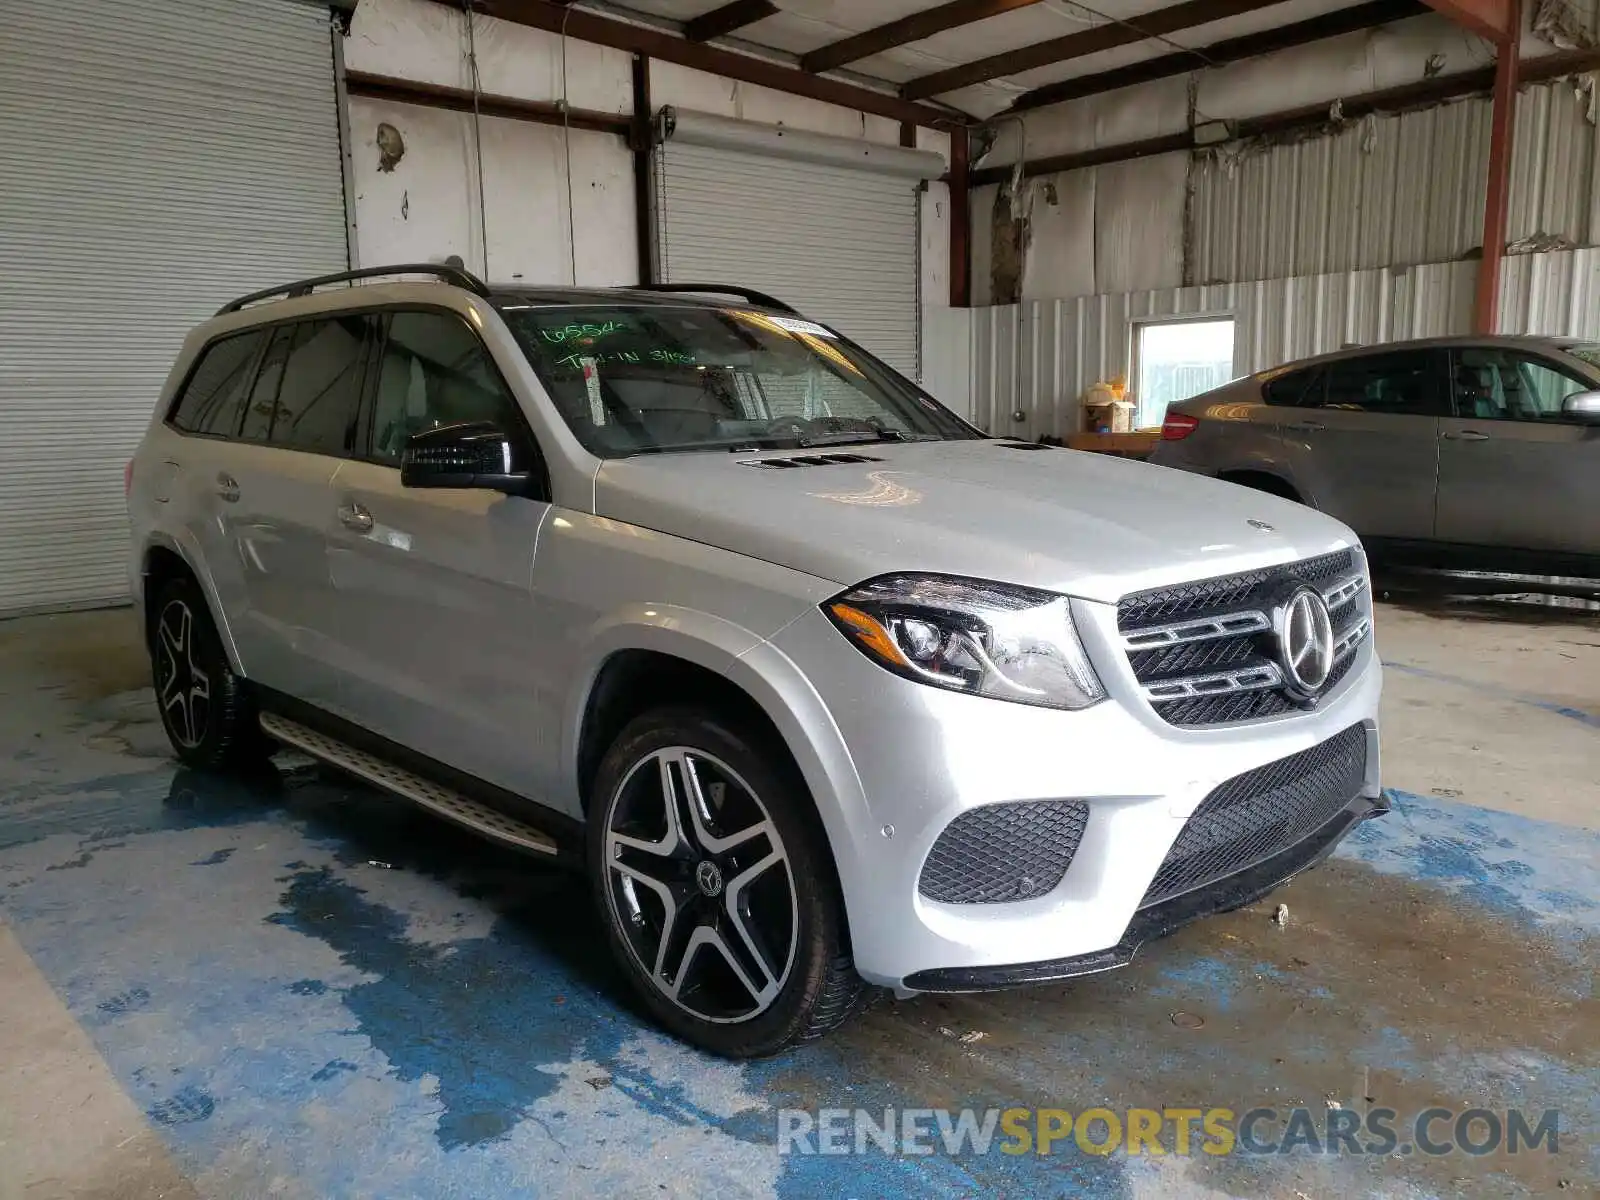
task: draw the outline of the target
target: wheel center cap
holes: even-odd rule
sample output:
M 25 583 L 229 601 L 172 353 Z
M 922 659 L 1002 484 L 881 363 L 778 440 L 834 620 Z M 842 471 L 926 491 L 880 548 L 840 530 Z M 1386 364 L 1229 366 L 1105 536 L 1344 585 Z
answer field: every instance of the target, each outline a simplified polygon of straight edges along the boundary
M 715 897 L 722 892 L 724 885 L 722 874 L 716 863 L 710 860 L 701 860 L 695 868 L 695 881 L 702 894 L 707 897 Z

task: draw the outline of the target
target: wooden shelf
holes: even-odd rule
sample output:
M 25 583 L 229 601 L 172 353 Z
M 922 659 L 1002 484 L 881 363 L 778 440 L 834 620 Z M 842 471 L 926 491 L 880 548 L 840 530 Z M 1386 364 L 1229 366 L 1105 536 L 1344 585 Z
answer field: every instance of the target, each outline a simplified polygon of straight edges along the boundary
M 1065 441 L 1067 446 L 1072 449 L 1142 458 L 1150 456 L 1161 437 L 1161 429 L 1153 429 L 1123 433 L 1080 433 L 1068 435 Z

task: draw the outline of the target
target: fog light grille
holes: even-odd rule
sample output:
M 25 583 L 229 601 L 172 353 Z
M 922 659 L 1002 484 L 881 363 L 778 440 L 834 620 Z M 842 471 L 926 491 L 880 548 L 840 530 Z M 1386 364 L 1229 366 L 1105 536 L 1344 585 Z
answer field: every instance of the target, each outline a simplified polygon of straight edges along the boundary
M 918 890 L 927 898 L 948 903 L 971 904 L 1016 902 L 1048 893 L 1060 882 L 1082 839 L 1088 817 L 1088 804 L 1077 800 L 1000 803 L 969 810 L 950 822 L 936 841 L 922 869 Z

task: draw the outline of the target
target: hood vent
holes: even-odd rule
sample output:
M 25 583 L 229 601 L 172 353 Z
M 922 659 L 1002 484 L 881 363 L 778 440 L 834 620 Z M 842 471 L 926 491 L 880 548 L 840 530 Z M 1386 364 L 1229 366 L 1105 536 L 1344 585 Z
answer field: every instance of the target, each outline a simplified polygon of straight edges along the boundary
M 882 462 L 881 458 L 866 455 L 847 453 L 807 455 L 755 460 L 744 460 L 741 465 L 770 469 L 792 469 L 797 468 Z

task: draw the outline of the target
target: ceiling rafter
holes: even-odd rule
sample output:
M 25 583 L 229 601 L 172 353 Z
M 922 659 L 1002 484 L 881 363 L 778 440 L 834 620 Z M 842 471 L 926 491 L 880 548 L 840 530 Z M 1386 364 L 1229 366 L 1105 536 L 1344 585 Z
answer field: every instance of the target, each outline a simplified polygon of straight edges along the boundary
M 908 100 L 920 100 L 972 85 L 1104 51 L 1271 7 L 1281 0 L 1185 0 L 1181 3 L 1118 21 L 1108 21 L 1085 30 L 911 79 L 901 89 L 901 95 Z
M 1032 6 L 1041 0 L 952 0 L 935 8 L 927 9 L 826 45 L 801 56 L 801 69 L 812 72 L 827 71 L 873 55 L 1014 10 Z
M 1430 7 L 1468 30 L 1496 43 L 1504 42 L 1513 36 L 1519 23 L 1518 8 L 1509 0 L 1427 0 Z
M 474 0 L 475 10 L 489 16 L 635 54 L 639 54 L 732 79 L 926 127 L 945 127 L 970 121 L 970 116 L 946 109 L 909 102 L 898 96 L 838 79 L 810 74 L 771 59 L 695 42 L 656 27 L 609 18 L 581 8 L 559 6 L 549 0 Z
M 730 33 L 778 13 L 781 9 L 771 0 L 730 0 L 732 1 L 686 22 L 683 31 L 686 39 L 693 42 L 704 42 Z
M 1180 51 L 1111 70 L 1072 78 L 1038 87 L 1020 96 L 1011 106 L 1012 111 L 1023 111 L 1187 73 L 1209 66 L 1218 66 L 1382 25 L 1426 13 L 1429 7 L 1420 0 L 1372 0 L 1351 8 L 1338 10 L 1279 27 L 1210 44 L 1191 51 Z

